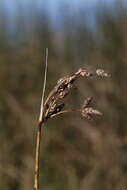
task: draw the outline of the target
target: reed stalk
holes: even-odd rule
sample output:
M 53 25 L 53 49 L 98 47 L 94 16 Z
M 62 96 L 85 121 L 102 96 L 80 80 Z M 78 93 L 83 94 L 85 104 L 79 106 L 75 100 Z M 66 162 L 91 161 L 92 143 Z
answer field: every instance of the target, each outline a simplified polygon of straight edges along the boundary
M 90 72 L 85 69 L 81 68 L 76 72 L 73 74 L 69 76 L 65 76 L 65 77 L 59 79 L 53 89 L 52 88 L 44 103 L 44 98 L 46 86 L 47 70 L 48 48 L 47 50 L 46 48 L 46 62 L 45 67 L 44 84 L 43 88 L 40 112 L 38 124 L 37 129 L 36 141 L 35 160 L 35 166 L 34 185 L 34 190 L 40 190 L 40 154 L 41 146 L 42 128 L 47 121 L 49 119 L 62 114 L 70 112 L 76 112 L 81 113 L 82 117 L 87 118 L 85 119 L 91 120 L 94 116 L 98 115 L 101 116 L 102 114 L 100 111 L 91 107 L 92 99 L 94 98 L 90 97 L 87 97 L 81 106 L 77 109 L 68 109 L 70 110 L 63 109 L 65 106 L 64 98 L 67 96 L 74 87 L 74 84 L 77 79 L 81 77 L 88 78 L 92 78 L 97 77 L 101 78 L 110 76 L 108 73 L 101 69 L 97 69 L 95 73 Z

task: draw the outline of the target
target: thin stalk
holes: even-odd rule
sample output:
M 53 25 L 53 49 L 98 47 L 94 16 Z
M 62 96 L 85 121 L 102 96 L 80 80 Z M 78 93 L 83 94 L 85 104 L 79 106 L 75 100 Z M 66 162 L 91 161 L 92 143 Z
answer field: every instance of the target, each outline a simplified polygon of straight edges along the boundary
M 64 110 L 52 115 L 52 116 L 49 117 L 52 118 L 59 115 L 66 113 L 76 112 L 74 113 L 79 112 L 82 110 L 80 109 L 71 109 L 69 110 Z
M 34 183 L 34 190 L 39 190 L 40 188 L 40 156 L 41 140 L 41 135 L 42 127 L 44 123 L 43 119 L 44 111 L 44 100 L 46 85 L 47 72 L 47 68 L 48 52 L 48 48 L 46 48 L 46 56 L 45 69 L 44 80 L 43 89 L 41 101 L 40 111 L 39 120 L 37 128 L 36 143 L 35 158 L 35 168 Z
M 40 154 L 41 140 L 41 133 L 42 125 L 41 121 L 38 125 L 37 130 L 36 143 L 35 158 L 35 169 L 34 184 L 34 190 L 39 190 L 40 185 L 39 181 L 40 177 Z
M 39 122 L 41 122 L 43 117 L 43 113 L 44 103 L 44 99 L 46 87 L 47 74 L 48 62 L 48 48 L 46 48 L 46 56 L 45 69 L 44 80 L 43 89 L 41 103 L 40 114 L 39 118 Z

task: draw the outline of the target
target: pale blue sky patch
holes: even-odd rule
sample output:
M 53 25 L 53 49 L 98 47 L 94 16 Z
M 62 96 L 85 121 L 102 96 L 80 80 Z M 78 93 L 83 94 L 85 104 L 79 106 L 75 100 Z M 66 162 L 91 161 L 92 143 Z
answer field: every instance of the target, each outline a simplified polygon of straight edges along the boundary
M 12 26 L 14 24 L 11 22 L 15 22 L 17 15 L 21 17 L 27 21 L 28 18 L 28 21 L 32 14 L 40 13 L 43 12 L 44 8 L 46 10 L 52 23 L 58 25 L 62 16 L 62 5 L 65 9 L 63 10 L 67 10 L 67 14 L 73 14 L 75 18 L 79 13 L 80 15 L 80 10 L 84 9 L 83 10 L 86 16 L 86 19 L 89 24 L 94 23 L 95 18 L 98 10 L 102 8 L 100 6 L 109 8 L 118 3 L 124 1 L 122 2 L 127 3 L 127 0 L 44 0 L 0 0 L 0 10 L 2 10 L 2 12 L 4 8 L 4 15 L 6 14 L 8 21 Z

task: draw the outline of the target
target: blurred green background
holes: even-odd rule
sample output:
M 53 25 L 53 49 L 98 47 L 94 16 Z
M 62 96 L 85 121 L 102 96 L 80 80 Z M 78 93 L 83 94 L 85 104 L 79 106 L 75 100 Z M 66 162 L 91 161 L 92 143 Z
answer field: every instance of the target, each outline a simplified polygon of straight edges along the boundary
M 47 95 L 58 79 L 76 71 L 79 67 L 84 67 L 93 71 L 97 68 L 102 68 L 108 71 L 113 75 L 109 80 L 89 80 L 83 79 L 77 82 L 78 90 L 74 90 L 70 97 L 65 100 L 68 107 L 73 108 L 79 107 L 86 96 L 94 96 L 94 106 L 103 112 L 104 116 L 93 121 L 89 122 L 85 120 L 75 113 L 58 117 L 48 121 L 43 131 L 41 158 L 41 188 L 45 190 L 125 190 L 127 189 L 127 101 L 127 89 L 126 85 L 127 79 L 127 2 L 122 0 L 106 1 L 80 1 L 72 0 L 71 2 L 58 0 L 53 1 L 49 0 L 45 2 L 28 0 L 27 1 L 1 0 L 0 3 L 0 189 L 5 190 L 33 190 L 35 143 L 36 129 L 39 113 L 44 74 L 45 52 L 45 48 L 49 47 L 48 70 L 48 75 L 46 93 Z

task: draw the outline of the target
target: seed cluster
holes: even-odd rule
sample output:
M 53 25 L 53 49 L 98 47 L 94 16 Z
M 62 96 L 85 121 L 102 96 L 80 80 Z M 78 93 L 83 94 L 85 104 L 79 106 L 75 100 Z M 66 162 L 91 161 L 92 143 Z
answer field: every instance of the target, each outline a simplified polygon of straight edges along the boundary
M 58 80 L 56 85 L 55 86 L 51 91 L 45 101 L 43 109 L 43 121 L 47 121 L 48 119 L 53 117 L 62 113 L 69 112 L 69 110 L 65 110 L 63 111 L 65 104 L 63 101 L 63 100 L 70 92 L 74 87 L 74 84 L 77 79 L 81 77 L 87 78 L 100 77 L 109 77 L 110 75 L 103 70 L 101 69 L 97 69 L 95 73 L 92 73 L 83 68 L 80 68 L 78 71 L 73 74 L 72 75 L 63 77 Z M 91 107 L 90 105 L 92 101 L 92 99 L 93 98 L 90 97 L 86 98 L 83 104 L 80 109 L 74 110 L 80 112 L 82 116 L 88 119 L 91 119 L 93 115 L 101 115 L 103 114 L 99 111 Z

